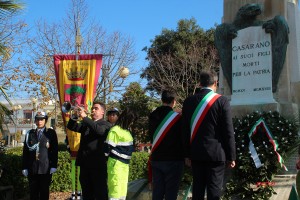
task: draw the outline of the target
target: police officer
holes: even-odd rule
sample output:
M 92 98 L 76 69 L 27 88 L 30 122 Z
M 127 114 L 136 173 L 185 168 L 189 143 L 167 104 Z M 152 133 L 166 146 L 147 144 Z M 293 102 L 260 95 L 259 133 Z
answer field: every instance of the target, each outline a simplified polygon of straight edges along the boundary
M 35 119 L 36 129 L 32 129 L 26 133 L 23 149 L 22 166 L 22 174 L 28 178 L 29 184 L 30 196 L 30 200 L 49 200 L 49 189 L 53 173 L 57 171 L 58 153 L 58 143 L 56 131 L 45 126 L 48 119 L 47 113 L 43 112 L 37 112 Z
M 115 124 L 118 119 L 119 115 L 119 111 L 118 109 L 113 107 L 114 108 L 110 108 L 107 112 L 107 120 L 113 125 Z

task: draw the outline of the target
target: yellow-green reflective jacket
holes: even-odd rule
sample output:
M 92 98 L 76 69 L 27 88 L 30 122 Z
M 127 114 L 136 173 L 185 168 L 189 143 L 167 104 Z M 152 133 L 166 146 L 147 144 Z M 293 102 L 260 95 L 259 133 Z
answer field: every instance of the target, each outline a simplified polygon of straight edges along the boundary
M 133 138 L 129 131 L 121 128 L 120 126 L 116 125 L 111 128 L 108 134 L 107 138 L 105 142 L 104 149 L 105 155 L 111 157 L 120 161 L 124 163 L 129 164 L 129 162 L 131 158 L 132 152 L 134 151 Z

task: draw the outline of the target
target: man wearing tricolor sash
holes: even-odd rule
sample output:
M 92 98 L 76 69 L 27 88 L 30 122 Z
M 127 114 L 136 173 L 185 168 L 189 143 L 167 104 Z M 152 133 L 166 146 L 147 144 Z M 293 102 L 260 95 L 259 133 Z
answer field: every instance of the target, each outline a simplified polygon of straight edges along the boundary
M 181 133 L 180 120 L 181 114 L 173 111 L 173 109 L 176 103 L 176 93 L 172 90 L 164 90 L 162 93 L 162 105 L 152 112 L 149 117 L 149 132 L 151 137 L 153 138 L 150 159 L 152 174 L 153 191 L 152 192 L 152 200 L 176 200 L 183 171 L 184 164 L 183 143 L 183 138 Z
M 185 151 L 188 163 L 191 161 L 193 177 L 193 194 L 192 200 L 204 200 L 205 190 L 207 191 L 207 200 L 216 200 L 220 199 L 226 163 L 232 169 L 235 165 L 236 154 L 235 141 L 233 127 L 230 104 L 227 98 L 216 93 L 218 78 L 216 72 L 202 72 L 200 75 L 200 80 L 201 90 L 193 96 L 187 98 L 184 102 L 182 112 L 182 129 L 183 133 L 186 137 L 186 145 Z

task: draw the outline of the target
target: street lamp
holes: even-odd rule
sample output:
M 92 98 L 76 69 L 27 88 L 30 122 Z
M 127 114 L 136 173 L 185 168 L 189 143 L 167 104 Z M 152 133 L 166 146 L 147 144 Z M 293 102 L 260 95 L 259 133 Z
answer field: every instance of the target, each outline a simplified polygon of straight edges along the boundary
M 109 78 L 109 69 L 105 63 L 102 68 L 103 74 L 103 99 L 105 104 L 106 102 L 106 90 L 108 85 L 109 91 L 110 92 L 114 91 L 113 90 L 113 85 L 112 80 L 108 80 Z M 117 73 L 120 78 L 125 79 L 129 74 L 129 69 L 127 67 L 123 66 L 122 66 L 118 69 Z M 108 83 L 109 85 L 106 84 Z
M 18 111 L 22 109 L 22 106 L 20 105 L 17 105 L 13 106 L 12 110 L 14 111 L 15 119 L 15 134 L 17 131 L 17 126 L 18 122 L 17 119 Z
M 119 72 L 119 76 L 124 79 L 125 78 L 129 75 L 129 69 L 127 67 L 123 66 L 121 68 L 120 66 Z
M 35 111 L 37 107 L 37 98 L 33 97 L 32 96 L 31 101 L 33 106 L 32 113 L 32 128 L 34 129 L 35 128 L 34 117 Z

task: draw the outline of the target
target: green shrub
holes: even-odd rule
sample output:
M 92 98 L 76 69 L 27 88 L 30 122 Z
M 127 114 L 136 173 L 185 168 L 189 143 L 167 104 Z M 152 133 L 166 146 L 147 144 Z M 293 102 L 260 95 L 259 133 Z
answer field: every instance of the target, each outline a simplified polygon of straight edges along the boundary
M 28 182 L 27 178 L 23 176 L 21 172 L 22 168 L 22 147 L 18 147 L 16 148 L 9 149 L 4 153 L 0 153 L 0 166 L 5 169 L 0 179 L 0 186 L 9 185 L 13 185 L 16 198 L 21 198 L 29 194 Z M 52 183 L 50 187 L 50 191 L 54 192 L 65 191 L 72 191 L 71 174 L 71 165 L 70 156 L 65 144 L 61 143 L 59 144 L 58 163 L 58 167 L 57 172 L 53 174 Z M 142 178 L 148 178 L 148 169 L 147 164 L 149 156 L 149 153 L 145 152 L 133 152 L 132 158 L 130 162 L 129 181 L 131 181 Z
M 134 152 L 130 161 L 129 174 L 129 181 L 131 181 L 142 178 L 147 178 L 148 176 L 148 169 L 147 164 L 149 157 L 149 153 L 145 152 Z
M 0 165 L 4 170 L 1 178 L 0 179 L 0 186 L 13 185 L 14 189 L 14 193 L 16 194 L 16 198 L 21 198 L 29 194 L 28 182 L 27 178 L 23 176 L 21 172 L 22 168 L 22 147 L 17 147 L 15 148 L 9 149 L 4 153 L 0 153 Z M 57 172 L 53 175 L 52 179 L 52 183 L 50 187 L 50 191 L 54 192 L 63 191 L 72 191 L 71 177 L 70 173 L 71 171 L 71 165 L 69 152 L 67 150 L 66 145 L 62 143 L 58 145 L 60 150 L 58 154 L 58 167 Z M 149 153 L 143 152 L 134 152 L 130 163 L 130 167 L 129 180 L 131 181 L 137 179 L 143 178 L 147 178 L 147 164 Z
M 148 165 L 149 153 L 145 152 L 134 152 L 133 154 L 130 162 L 129 181 L 131 181 L 143 178 L 148 179 Z M 192 175 L 191 168 L 185 167 L 182 179 L 182 182 L 181 187 L 187 188 L 186 187 L 186 186 L 191 184 L 192 180 Z
M 69 152 L 65 151 L 59 151 L 58 158 L 58 165 L 57 172 L 54 173 L 52 177 L 52 183 L 50 187 L 50 191 L 71 191 L 72 189 L 71 174 L 71 167 L 70 156 Z
M 8 149 L 5 154 L 0 154 L 0 165 L 4 170 L 1 178 L 0 179 L 0 186 L 13 185 L 14 189 L 14 193 L 16 196 L 16 198 L 21 198 L 25 196 L 29 193 L 28 182 L 27 178 L 23 176 L 21 172 L 22 168 L 22 147 L 18 147 L 16 148 Z M 53 174 L 52 183 L 49 190 L 53 191 L 71 191 L 71 178 L 70 174 L 71 168 L 70 161 L 70 157 L 69 153 L 65 150 L 66 151 L 59 151 L 58 156 L 58 168 L 57 172 Z M 65 149 L 62 144 L 60 144 L 60 149 Z
M 192 179 L 192 171 L 191 167 L 185 167 L 184 170 L 182 180 L 182 187 L 186 187 L 187 185 L 191 185 L 193 177 Z
M 3 169 L 3 171 L 2 175 L 0 179 L 0 185 L 3 186 L 13 185 L 14 189 L 14 194 L 15 194 L 17 198 L 24 197 L 27 192 L 28 194 L 28 183 L 27 178 L 23 176 L 21 172 L 22 168 L 22 161 L 21 157 L 22 153 L 22 148 L 20 147 L 16 147 L 18 148 L 9 149 L 4 153 L 6 154 L 0 154 L 0 164 Z
M 60 142 L 58 145 L 58 151 L 68 151 L 67 146 L 65 143 Z

